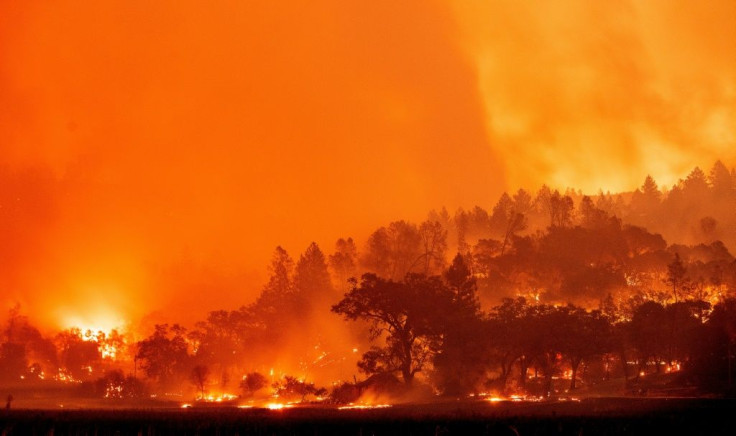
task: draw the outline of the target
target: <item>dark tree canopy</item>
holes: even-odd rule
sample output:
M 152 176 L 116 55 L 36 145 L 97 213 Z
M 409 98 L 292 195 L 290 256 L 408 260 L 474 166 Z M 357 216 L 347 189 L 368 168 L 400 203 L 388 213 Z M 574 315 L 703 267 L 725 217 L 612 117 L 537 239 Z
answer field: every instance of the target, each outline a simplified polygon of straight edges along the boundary
M 375 347 L 363 355 L 363 359 L 359 365 L 363 371 L 370 374 L 379 373 L 400 372 L 406 383 L 411 383 L 416 373 L 422 370 L 429 359 L 431 351 L 435 349 L 440 339 L 441 329 L 448 317 L 448 308 L 452 309 L 454 296 L 440 278 L 409 274 L 402 283 L 384 279 L 372 274 L 363 274 L 360 284 L 354 282 L 353 287 L 332 310 L 350 320 L 364 319 L 370 322 L 372 339 L 384 337 L 387 345 L 380 347 Z

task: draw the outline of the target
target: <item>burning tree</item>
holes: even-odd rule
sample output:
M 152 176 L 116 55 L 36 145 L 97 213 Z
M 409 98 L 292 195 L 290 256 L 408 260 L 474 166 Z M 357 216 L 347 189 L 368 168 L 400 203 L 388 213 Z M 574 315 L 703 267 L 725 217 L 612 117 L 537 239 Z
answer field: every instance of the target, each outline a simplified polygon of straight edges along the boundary
M 582 308 L 571 306 L 557 309 L 558 319 L 563 335 L 561 339 L 560 349 L 569 360 L 571 371 L 571 377 L 570 390 L 576 389 L 577 371 L 582 362 L 595 356 L 601 355 L 612 350 L 612 327 L 608 320 L 598 311 L 589 312 Z
M 145 384 L 140 380 L 131 375 L 125 376 L 121 370 L 113 370 L 107 372 L 104 376 L 96 380 L 93 385 L 96 394 L 101 397 L 108 399 L 141 398 L 147 395 L 147 389 Z
M 82 332 L 77 328 L 73 328 L 61 332 L 57 335 L 56 340 L 61 358 L 61 363 L 74 378 L 80 380 L 89 377 L 92 372 L 92 368 L 98 364 L 102 357 L 100 352 L 98 342 L 91 340 L 86 340 Z
M 363 372 L 370 374 L 400 372 L 406 384 L 411 384 L 416 373 L 422 371 L 432 354 L 440 345 L 442 327 L 449 309 L 453 307 L 454 295 L 439 277 L 429 277 L 413 274 L 408 274 L 403 282 L 397 282 L 381 278 L 373 274 L 364 274 L 359 285 L 356 280 L 352 280 L 352 288 L 332 310 L 350 320 L 362 319 L 370 322 L 370 334 L 372 340 L 385 336 L 386 345 L 382 347 L 375 346 L 365 353 L 358 365 Z
M 205 388 L 209 379 L 210 372 L 208 367 L 204 365 L 196 365 L 192 370 L 190 374 L 190 380 L 200 392 L 200 398 L 205 398 Z
M 322 396 L 327 394 L 326 389 L 315 387 L 314 383 L 307 382 L 288 375 L 283 378 L 282 381 L 274 383 L 273 386 L 277 395 L 281 398 L 292 400 L 298 399 L 303 402 L 308 395 Z
M 446 318 L 443 326 L 442 343 L 433 360 L 432 380 L 444 394 L 461 394 L 473 392 L 485 381 L 488 363 L 488 349 L 479 337 L 484 337 L 486 323 L 481 314 L 476 292 L 476 282 L 462 255 L 458 254 L 455 258 L 443 277 L 453 296 L 453 305 L 447 308 Z
M 672 291 L 675 303 L 679 302 L 678 293 L 684 292 L 688 285 L 687 277 L 686 276 L 687 270 L 678 253 L 675 253 L 674 259 L 667 267 L 667 275 L 665 282 L 672 287 Z
M 58 364 L 56 347 L 52 341 L 42 336 L 38 329 L 31 325 L 27 317 L 20 315 L 20 309 L 17 305 L 9 311 L 9 317 L 0 334 L 0 379 L 11 380 L 17 380 L 22 376 L 33 375 L 38 378 L 44 370 L 53 373 L 57 372 Z
M 268 380 L 265 376 L 258 372 L 253 372 L 245 375 L 240 383 L 240 387 L 243 391 L 244 395 L 248 396 L 252 396 L 258 391 L 268 386 Z
M 135 358 L 141 362 L 141 367 L 149 378 L 153 379 L 164 385 L 173 381 L 185 368 L 190 358 L 185 337 L 185 329 L 177 325 L 170 327 L 166 324 L 155 326 L 155 331 L 151 336 L 138 343 L 138 351 Z

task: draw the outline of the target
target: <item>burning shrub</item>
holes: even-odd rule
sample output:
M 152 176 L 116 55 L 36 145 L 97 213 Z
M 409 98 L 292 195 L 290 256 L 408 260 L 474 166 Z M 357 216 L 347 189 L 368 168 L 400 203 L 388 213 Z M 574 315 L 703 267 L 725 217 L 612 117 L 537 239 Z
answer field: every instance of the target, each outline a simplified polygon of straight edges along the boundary
M 345 382 L 335 387 L 330 394 L 330 402 L 336 404 L 348 404 L 355 403 L 359 399 L 361 394 L 361 390 L 356 384 Z
M 268 386 L 268 381 L 266 377 L 260 373 L 256 372 L 252 372 L 245 375 L 239 385 L 243 392 L 244 396 L 249 397 L 253 396 L 256 392 Z
M 93 383 L 92 388 L 94 396 L 112 399 L 135 398 L 141 398 L 147 396 L 148 393 L 146 385 L 140 380 L 130 375 L 126 377 L 121 370 L 115 370 L 107 372 L 103 377 L 98 379 Z
M 305 401 L 308 395 L 312 395 L 317 397 L 326 395 L 328 391 L 324 388 L 316 388 L 314 383 L 308 383 L 305 381 L 299 380 L 294 377 L 286 375 L 282 381 L 274 383 L 273 386 L 278 396 L 288 401 Z
M 59 333 L 56 338 L 61 358 L 61 362 L 64 369 L 70 373 L 72 377 L 78 380 L 89 379 L 92 372 L 92 368 L 100 362 L 101 358 L 97 342 L 85 340 L 79 329 L 73 328 Z

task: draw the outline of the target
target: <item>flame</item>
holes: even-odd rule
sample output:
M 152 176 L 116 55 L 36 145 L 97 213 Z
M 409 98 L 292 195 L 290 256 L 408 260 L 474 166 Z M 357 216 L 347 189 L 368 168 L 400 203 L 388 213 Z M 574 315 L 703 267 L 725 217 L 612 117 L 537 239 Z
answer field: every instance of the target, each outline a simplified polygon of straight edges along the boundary
M 105 393 L 104 398 L 121 398 L 122 396 L 123 386 L 121 385 L 108 385 L 105 390 Z
M 388 408 L 393 406 L 389 404 L 356 404 L 350 403 L 349 405 L 345 406 L 338 407 L 338 410 L 343 410 L 364 409 L 375 409 Z
M 117 360 L 118 357 L 121 351 L 117 345 L 109 340 L 111 338 L 116 336 L 121 338 L 123 344 L 127 343 L 126 339 L 120 336 L 117 328 L 113 328 L 109 330 L 104 330 L 100 328 L 92 327 L 86 327 L 75 325 L 70 327 L 70 331 L 77 332 L 78 337 L 84 341 L 97 343 L 100 354 L 103 359 Z M 88 371 L 92 373 L 92 368 L 88 366 Z
M 75 379 L 72 375 L 65 370 L 63 369 L 59 369 L 58 374 L 53 377 L 54 380 L 60 381 L 68 383 L 82 383 L 82 381 L 80 380 Z
M 509 395 L 508 397 L 500 396 L 496 394 L 484 393 L 480 393 L 476 396 L 480 397 L 484 397 L 484 400 L 491 403 L 506 402 L 538 402 L 544 400 L 544 397 L 538 397 L 515 394 Z M 476 395 L 472 394 L 468 397 L 474 397 Z
M 197 401 L 212 402 L 217 402 L 230 401 L 239 397 L 229 393 L 219 393 L 217 394 L 210 394 L 204 397 L 200 396 L 197 399 Z

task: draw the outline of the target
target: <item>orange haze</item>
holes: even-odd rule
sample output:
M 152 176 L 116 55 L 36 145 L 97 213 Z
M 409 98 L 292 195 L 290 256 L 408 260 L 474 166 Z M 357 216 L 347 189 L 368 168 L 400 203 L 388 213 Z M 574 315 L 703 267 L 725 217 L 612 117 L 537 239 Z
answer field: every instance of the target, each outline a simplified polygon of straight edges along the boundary
M 586 189 L 633 189 L 648 174 L 669 185 L 696 164 L 707 168 L 719 156 L 730 166 L 736 163 L 734 128 L 736 100 L 736 5 L 733 1 L 549 2 L 484 1 L 450 2 L 418 1 L 221 1 L 126 1 L 101 2 L 0 2 L 0 300 L 4 307 L 17 303 L 46 326 L 118 324 L 154 311 L 203 318 L 206 310 L 235 307 L 250 302 L 260 289 L 271 250 L 281 243 L 295 258 L 314 239 L 329 253 L 337 236 L 353 236 L 361 240 L 374 228 L 396 218 L 419 220 L 431 208 L 490 207 L 504 190 L 548 184 Z

